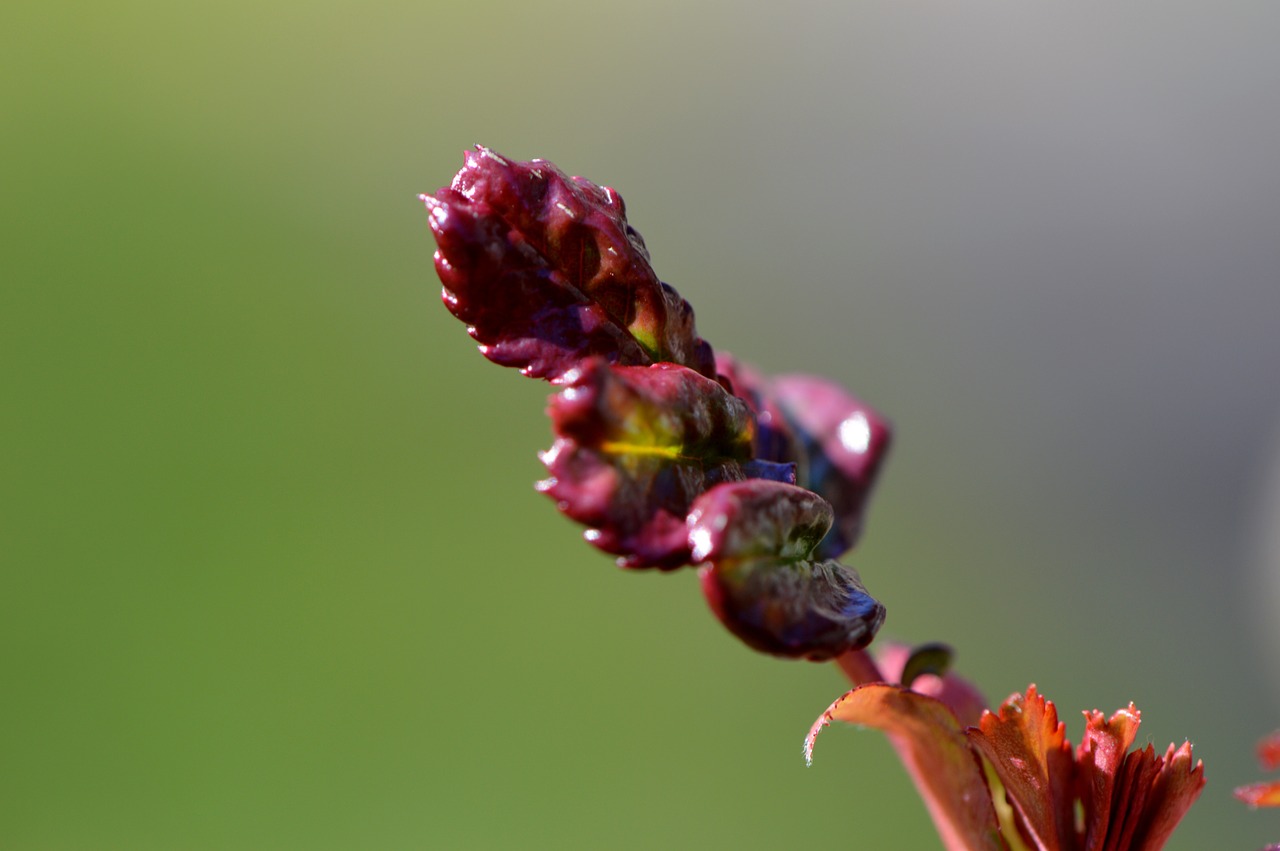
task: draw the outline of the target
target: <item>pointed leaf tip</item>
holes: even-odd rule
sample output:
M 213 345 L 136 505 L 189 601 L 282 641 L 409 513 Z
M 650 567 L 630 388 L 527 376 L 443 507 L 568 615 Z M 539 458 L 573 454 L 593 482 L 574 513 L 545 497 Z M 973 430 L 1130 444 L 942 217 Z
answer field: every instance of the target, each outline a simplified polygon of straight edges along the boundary
M 805 740 L 804 753 L 810 763 L 818 734 L 834 720 L 882 730 L 896 749 L 930 811 L 945 848 L 956 851 L 1008 851 L 999 831 L 998 821 L 983 771 L 953 713 L 942 702 L 895 685 L 872 683 L 858 687 L 836 700 L 815 722 Z
M 1059 722 L 1056 707 L 1040 695 L 1033 684 L 1025 693 L 1012 695 L 996 712 L 984 712 L 977 727 L 966 732 L 975 749 L 987 759 L 1013 802 L 1020 826 L 1042 848 L 1074 848 L 1074 765 L 1070 746 L 1065 737 L 1065 725 Z

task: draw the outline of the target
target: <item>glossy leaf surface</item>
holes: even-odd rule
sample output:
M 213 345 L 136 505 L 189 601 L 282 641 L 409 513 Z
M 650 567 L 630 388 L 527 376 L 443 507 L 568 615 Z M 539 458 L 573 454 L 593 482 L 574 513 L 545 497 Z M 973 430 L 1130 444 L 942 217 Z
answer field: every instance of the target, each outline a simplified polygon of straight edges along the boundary
M 820 558 L 836 558 L 852 548 L 862 533 L 868 502 L 891 443 L 891 429 L 886 419 L 834 382 L 808 375 L 789 375 L 770 380 L 727 353 L 717 352 L 717 367 L 736 395 L 748 403 L 760 423 L 756 443 L 757 456 L 772 461 L 796 463 L 798 484 L 819 494 L 833 506 L 835 523 L 832 530 L 815 553 Z
M 435 258 L 447 308 L 466 324 L 485 356 L 502 365 L 516 367 L 529 376 L 557 380 L 587 357 L 598 356 L 618 364 L 641 365 L 662 361 L 685 365 L 714 379 L 714 358 L 709 346 L 697 336 L 692 307 L 654 274 L 641 236 L 627 223 L 624 202 L 614 190 L 565 174 L 547 161 L 512 161 L 479 146 L 465 155 L 465 164 L 448 187 L 422 197 L 438 247 Z
M 713 381 L 689 369 L 667 363 L 644 367 L 617 367 L 596 358 L 563 377 L 564 389 L 550 400 L 549 413 L 558 440 L 541 458 L 552 476 L 538 485 L 566 515 L 590 527 L 584 537 L 596 546 L 618 556 L 622 566 L 676 568 L 692 561 L 686 520 L 694 500 L 711 487 L 724 482 L 740 481 L 760 471 L 750 465 L 755 423 L 745 405 Z
M 713 611 L 726 627 L 752 648 L 775 655 L 823 660 L 868 645 L 884 620 L 885 609 L 868 594 L 855 570 L 834 561 L 814 559 L 811 555 L 832 524 L 831 505 L 806 489 L 774 481 L 755 480 L 720 485 L 698 498 L 689 514 L 689 535 L 695 560 L 708 562 L 700 572 L 703 591 Z
M 953 651 L 945 645 L 928 645 L 913 648 L 896 642 L 880 642 L 876 649 L 877 664 L 887 681 L 901 684 L 915 692 L 938 699 L 951 709 L 962 727 L 976 726 L 987 706 L 984 696 L 973 684 L 949 668 L 949 657 L 944 664 L 933 663 L 927 671 L 924 664 L 930 657 L 937 658 L 937 654 L 945 653 L 948 658 Z
M 884 621 L 885 608 L 868 594 L 855 570 L 834 561 L 800 561 L 780 565 L 776 559 L 767 557 L 709 564 L 700 569 L 703 592 L 713 611 L 726 627 L 752 648 L 775 655 L 822 661 L 868 645 Z
M 867 506 L 878 475 L 891 443 L 891 431 L 888 422 L 873 409 L 834 382 L 808 375 L 789 375 L 772 381 L 771 392 L 799 441 L 798 483 L 820 494 L 832 504 L 836 519 L 834 527 L 817 552 L 818 557 L 837 558 L 856 544 L 862 533 Z
M 692 507 L 688 519 L 693 558 L 695 562 L 736 560 L 768 556 L 784 562 L 802 559 L 810 555 L 831 527 L 833 520 L 832 507 L 819 496 L 803 488 L 780 482 L 758 479 L 719 486 L 702 495 Z

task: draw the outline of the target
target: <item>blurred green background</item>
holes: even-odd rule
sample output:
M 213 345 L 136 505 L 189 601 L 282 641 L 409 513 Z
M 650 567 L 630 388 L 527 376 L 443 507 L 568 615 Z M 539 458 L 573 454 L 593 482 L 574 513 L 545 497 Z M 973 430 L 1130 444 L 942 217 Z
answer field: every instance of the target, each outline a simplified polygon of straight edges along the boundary
M 834 667 L 776 661 L 745 651 L 706 612 L 692 575 L 621 574 L 530 488 L 550 432 L 541 412 L 547 388 L 486 363 L 439 302 L 426 219 L 414 196 L 447 183 L 475 141 L 518 159 L 542 157 L 621 191 L 662 275 L 695 305 L 706 338 L 770 371 L 814 371 L 840 379 L 896 420 L 899 439 L 854 565 L 889 610 L 887 636 L 953 642 L 962 668 L 995 700 L 1036 681 L 1079 737 L 1079 710 L 1139 704 L 1145 742 L 1194 741 L 1210 783 L 1171 848 L 1252 848 L 1280 837 L 1278 814 L 1246 811 L 1229 789 L 1259 778 L 1252 743 L 1280 723 L 1277 561 L 1263 547 L 1277 520 L 1264 484 L 1280 431 L 1280 148 L 1278 6 L 1260 1 L 1006 4 L 995 0 L 783 4 L 679 3 L 18 3 L 0 10 L 2 509 L 0 513 L 0 847 L 8 849 L 241 849 L 937 847 L 922 808 L 878 734 L 831 731 L 806 771 L 799 748 L 809 724 L 844 687 Z

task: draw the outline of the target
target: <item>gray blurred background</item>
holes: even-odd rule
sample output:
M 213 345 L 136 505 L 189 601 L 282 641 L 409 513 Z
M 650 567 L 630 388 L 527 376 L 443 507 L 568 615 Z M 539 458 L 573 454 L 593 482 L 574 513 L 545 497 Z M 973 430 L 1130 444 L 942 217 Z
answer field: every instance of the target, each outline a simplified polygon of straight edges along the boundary
M 834 667 L 776 661 L 747 652 L 707 614 L 692 575 L 621 574 L 531 489 L 550 431 L 540 411 L 548 389 L 486 363 L 439 303 L 430 236 L 415 195 L 447 183 L 475 141 L 516 159 L 541 157 L 621 191 L 659 271 L 696 307 L 703 336 L 765 370 L 817 372 L 840 380 L 895 420 L 898 440 L 854 564 L 889 612 L 886 636 L 953 643 L 960 667 L 995 700 L 1037 682 L 1079 739 L 1081 710 L 1136 704 L 1145 712 L 1140 744 L 1193 740 L 1210 782 L 1171 848 L 1253 848 L 1280 839 L 1280 813 L 1247 811 L 1229 790 L 1260 778 L 1253 742 L 1280 724 L 1280 28 L 1280 6 L 1263 2 L 1081 2 L 495 3 L 9 4 L 0 14 L 4 360 L 0 604 L 0 846 L 17 849 L 867 847 L 937 847 L 922 807 L 878 734 L 832 730 L 807 771 L 799 747 L 810 722 L 845 688 Z

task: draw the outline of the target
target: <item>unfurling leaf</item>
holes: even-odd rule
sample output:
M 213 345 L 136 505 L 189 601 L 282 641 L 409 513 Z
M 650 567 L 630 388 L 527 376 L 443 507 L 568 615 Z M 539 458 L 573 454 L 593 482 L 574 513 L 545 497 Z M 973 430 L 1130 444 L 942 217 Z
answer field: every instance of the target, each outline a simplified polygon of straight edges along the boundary
M 932 643 L 914 647 L 892 642 L 882 642 L 877 646 L 876 661 L 885 681 L 900 684 L 915 692 L 938 699 L 952 710 L 962 727 L 976 726 L 988 705 L 984 697 L 974 684 L 957 674 L 950 666 L 953 651 L 945 644 Z
M 519 163 L 477 146 L 449 186 L 421 199 L 429 210 L 445 304 L 462 321 L 489 359 L 564 387 L 548 406 L 557 440 L 541 457 L 551 475 L 538 485 L 566 515 L 588 527 L 583 537 L 630 568 L 672 569 L 695 562 L 703 565 L 702 588 L 720 619 L 749 645 L 778 655 L 824 659 L 867 645 L 884 619 L 884 608 L 867 594 L 857 573 L 831 559 L 849 547 L 860 528 L 866 500 L 888 441 L 888 429 L 876 414 L 831 384 L 799 375 L 774 388 L 725 354 L 718 363 L 710 346 L 697 335 L 692 308 L 652 270 L 643 240 L 626 219 L 625 206 L 616 191 L 564 173 L 542 159 Z M 798 465 L 812 491 L 795 487 Z
M 1203 767 L 1193 760 L 1190 745 L 1170 746 L 1161 756 L 1150 746 L 1130 752 L 1141 718 L 1132 704 L 1108 718 L 1098 711 L 1085 713 L 1086 731 L 1074 756 L 1054 706 L 1031 686 L 1025 694 L 1013 694 L 996 713 L 986 712 L 978 727 L 967 730 L 972 746 L 988 760 L 1012 802 L 1019 832 L 1036 848 L 1058 851 L 1121 849 L 1159 851 L 1204 787 Z M 1083 834 L 1075 821 L 1077 800 L 1084 810 Z

